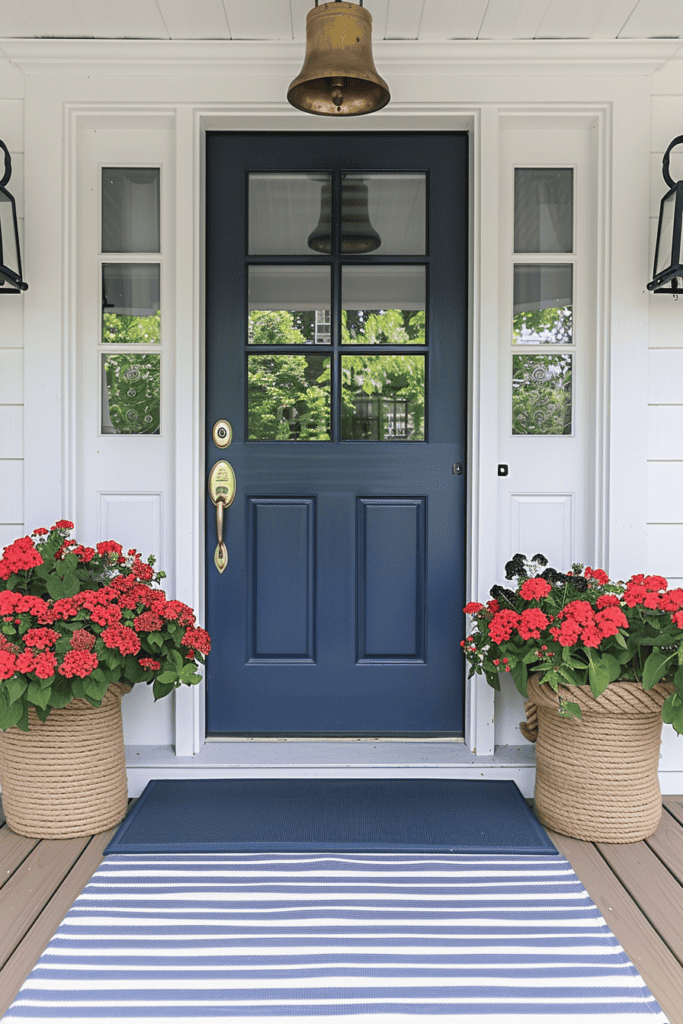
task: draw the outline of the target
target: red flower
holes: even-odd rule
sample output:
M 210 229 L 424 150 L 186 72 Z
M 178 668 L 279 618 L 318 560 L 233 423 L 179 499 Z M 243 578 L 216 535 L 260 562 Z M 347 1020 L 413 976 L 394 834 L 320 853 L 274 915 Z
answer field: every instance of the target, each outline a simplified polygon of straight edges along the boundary
M 483 604 L 476 602 L 470 602 L 464 607 L 463 612 L 469 615 L 473 615 L 480 611 L 484 607 Z
M 114 625 L 102 631 L 101 636 L 106 646 L 111 649 L 117 649 L 123 654 L 137 654 L 140 649 L 140 641 L 136 633 L 128 627 L 120 625 Z
M 62 598 L 55 601 L 52 607 L 56 619 L 65 620 L 76 615 L 78 611 L 79 602 L 72 598 Z
M 569 603 L 564 607 L 560 613 L 560 617 L 564 619 L 571 618 L 583 625 L 594 624 L 594 612 L 590 602 L 577 600 Z
M 211 643 L 209 635 L 204 629 L 198 628 L 188 628 L 182 638 L 182 644 L 188 647 L 195 648 L 205 655 L 209 655 L 211 648 Z
M 609 606 L 619 606 L 619 597 L 615 594 L 605 594 L 598 597 L 596 604 L 598 609 L 603 609 Z
M 54 646 L 59 638 L 60 634 L 55 630 L 47 628 L 34 628 L 27 631 L 23 638 L 26 646 L 42 649 Z
M 10 679 L 14 676 L 16 667 L 16 656 L 8 651 L 0 650 L 0 679 Z
M 600 611 L 596 615 L 596 624 L 600 629 L 604 636 L 616 635 L 619 627 L 628 628 L 629 623 L 626 617 L 620 608 L 611 606 Z
M 35 659 L 33 653 L 29 651 L 25 651 L 18 655 L 16 665 L 16 671 L 22 673 L 30 672 L 34 669 Z
M 3 557 L 0 561 L 0 578 L 7 580 L 14 573 L 31 569 L 44 563 L 42 557 L 36 549 L 31 538 L 27 536 L 17 540 L 5 548 Z
M 40 536 L 46 535 L 50 532 L 45 528 L 40 527 L 42 528 L 37 528 L 33 531 L 33 535 Z
M 99 663 L 97 656 L 95 654 L 85 650 L 72 650 L 65 653 L 62 663 L 59 667 L 59 674 L 67 678 L 72 678 L 76 676 L 84 678 L 91 674 L 97 667 Z
M 84 629 L 79 629 L 74 631 L 71 638 L 71 645 L 73 650 L 84 650 L 91 651 L 96 641 L 96 637 Z
M 122 615 L 121 609 L 116 605 L 109 605 L 107 606 L 101 606 L 93 608 L 90 615 L 92 621 L 102 626 L 114 626 L 121 621 Z
M 0 616 L 5 616 L 10 615 L 14 612 L 15 606 L 20 597 L 21 596 L 12 591 L 3 590 L 5 591 L 0 591 Z
M 63 529 L 70 530 L 74 528 L 74 523 L 70 521 L 66 520 L 58 520 L 51 529 Z
M 37 678 L 42 679 L 50 678 L 55 673 L 56 667 L 56 657 L 52 651 L 45 651 L 36 655 L 33 671 Z
M 581 631 L 581 638 L 586 646 L 595 648 L 599 647 L 604 635 L 596 625 L 589 625 Z
M 194 625 L 195 617 L 191 608 L 179 601 L 173 600 L 166 602 L 160 609 L 160 613 L 164 619 L 177 620 L 181 625 L 190 626 Z
M 108 554 L 121 555 L 122 551 L 122 546 L 111 539 L 110 541 L 101 542 L 96 545 L 97 551 L 100 556 L 104 556 Z
M 159 630 L 163 627 L 164 623 L 161 617 L 155 611 L 146 611 L 135 618 L 133 625 L 136 630 L 153 631 Z
M 668 611 L 674 611 L 683 608 L 683 589 L 677 588 L 666 592 L 660 595 L 659 605 L 660 609 Z
M 154 671 L 158 670 L 162 667 L 159 662 L 152 658 L 143 658 L 139 660 L 140 665 L 145 669 Z
M 541 630 L 545 629 L 550 624 L 547 617 L 539 608 L 530 608 L 522 610 L 521 617 L 521 621 L 518 630 L 523 639 L 539 638 Z
M 538 577 L 525 580 L 519 589 L 519 595 L 526 601 L 538 599 L 539 600 L 546 596 L 550 593 L 551 587 L 547 580 Z
M 492 613 L 496 613 L 500 610 L 500 606 L 498 601 L 494 599 L 488 601 L 486 606 L 488 611 Z
M 642 603 L 647 592 L 644 586 L 629 581 L 625 593 L 624 591 L 623 599 L 626 605 L 632 608 Z
M 569 647 L 576 643 L 581 633 L 581 624 L 573 618 L 569 618 L 564 621 L 560 627 L 551 627 L 550 631 L 555 640 L 562 646 Z
M 95 554 L 95 550 L 90 547 L 84 547 L 80 545 L 74 548 L 73 553 L 78 557 L 81 562 L 87 562 L 91 561 Z
M 605 585 L 609 583 L 609 578 L 607 574 L 604 570 L 598 569 L 595 570 L 590 567 L 585 567 L 584 574 L 585 578 L 590 579 L 594 579 L 599 585 Z
M 494 642 L 499 644 L 505 640 L 509 640 L 513 629 L 518 626 L 521 621 L 521 616 L 517 613 L 511 610 L 503 610 L 496 613 L 489 624 L 489 635 Z
M 644 607 L 651 609 L 658 609 L 660 605 L 660 598 L 658 593 L 652 592 L 648 592 L 643 599 L 643 603 Z

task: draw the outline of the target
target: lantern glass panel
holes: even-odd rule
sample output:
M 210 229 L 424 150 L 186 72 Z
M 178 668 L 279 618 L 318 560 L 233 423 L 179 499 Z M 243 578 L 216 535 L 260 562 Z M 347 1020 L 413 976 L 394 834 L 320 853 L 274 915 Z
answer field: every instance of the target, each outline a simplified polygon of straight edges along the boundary
M 678 260 L 672 254 L 675 217 L 677 190 L 673 190 L 662 200 L 660 214 L 660 223 L 657 248 L 657 256 L 655 270 L 655 276 L 662 272 Z
M 19 271 L 19 264 L 16 241 L 14 214 L 14 206 L 12 198 L 0 189 L 0 263 L 18 275 Z

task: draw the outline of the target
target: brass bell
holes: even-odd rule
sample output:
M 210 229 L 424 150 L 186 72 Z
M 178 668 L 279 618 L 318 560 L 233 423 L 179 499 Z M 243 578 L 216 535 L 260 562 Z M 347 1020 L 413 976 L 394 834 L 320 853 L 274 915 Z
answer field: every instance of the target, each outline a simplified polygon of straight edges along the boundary
M 349 116 L 365 114 L 382 108 L 391 100 L 388 85 L 378 74 L 373 61 L 371 41 L 372 17 L 362 6 L 343 0 L 335 0 L 319 6 L 316 0 L 316 6 L 308 12 L 306 23 L 306 52 L 302 70 L 289 86 L 287 98 L 294 107 L 313 114 Z
M 341 253 L 358 254 L 371 252 L 381 246 L 381 238 L 370 222 L 368 207 L 368 187 L 362 180 L 354 178 L 350 180 L 344 176 L 341 183 L 342 208 L 341 213 Z M 308 246 L 318 252 L 327 254 L 331 253 L 331 182 L 326 178 L 321 191 L 321 206 L 319 223 L 307 238 Z

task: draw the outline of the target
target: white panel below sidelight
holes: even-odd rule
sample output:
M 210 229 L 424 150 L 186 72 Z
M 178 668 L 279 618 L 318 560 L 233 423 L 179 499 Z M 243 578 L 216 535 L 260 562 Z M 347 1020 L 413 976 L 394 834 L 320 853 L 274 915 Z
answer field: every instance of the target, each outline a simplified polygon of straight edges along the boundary
M 566 571 L 573 561 L 573 545 L 574 495 L 570 493 L 549 494 L 511 493 L 510 498 L 511 529 L 510 534 L 512 545 L 510 555 L 520 552 L 530 557 L 537 553 L 545 554 L 551 565 L 561 571 Z
M 124 552 L 134 547 L 146 558 L 151 553 L 157 558 L 157 567 L 162 563 L 162 494 L 158 492 L 139 493 L 99 492 L 99 537 L 104 540 L 112 539 L 122 544 Z

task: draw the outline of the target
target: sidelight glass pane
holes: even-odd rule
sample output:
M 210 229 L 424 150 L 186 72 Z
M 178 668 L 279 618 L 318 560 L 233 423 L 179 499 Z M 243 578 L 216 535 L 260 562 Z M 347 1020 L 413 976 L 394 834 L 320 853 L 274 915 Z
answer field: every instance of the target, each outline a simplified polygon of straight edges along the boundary
M 160 426 L 160 355 L 135 352 L 127 353 L 107 353 L 102 356 L 102 434 L 158 434 Z
M 315 251 L 309 245 L 309 237 L 315 230 L 320 220 L 323 189 L 327 186 L 328 194 L 331 176 L 323 172 L 310 173 L 251 173 L 248 177 L 248 254 L 253 255 L 315 255 Z
M 330 356 L 287 354 L 248 355 L 248 440 L 291 441 L 329 441 L 331 436 L 330 427 Z
M 160 264 L 102 264 L 102 300 L 103 312 L 102 339 L 103 343 L 155 344 L 160 342 Z
M 248 303 L 249 313 L 248 336 L 249 344 L 331 344 L 330 290 L 330 268 L 326 266 L 272 266 L 260 265 L 248 267 Z
M 409 441 L 421 441 L 425 439 L 425 355 L 368 355 L 354 354 L 341 356 L 342 440 Z
M 515 264 L 513 290 L 513 343 L 524 344 L 571 344 L 573 340 L 573 266 L 569 264 Z
M 102 251 L 121 253 L 155 253 L 160 251 L 160 168 L 127 168 L 105 167 L 102 171 Z
M 408 344 L 425 344 L 426 270 L 425 266 L 354 266 L 342 267 L 342 344 L 380 344 L 385 345 Z
M 426 251 L 426 175 L 422 173 L 397 173 L 383 173 L 343 174 L 341 183 L 342 197 L 342 254 L 405 255 L 424 255 Z
M 533 253 L 571 252 L 573 248 L 573 168 L 515 168 L 514 201 L 514 251 Z
M 513 355 L 512 397 L 512 435 L 524 434 L 557 435 L 572 434 L 572 355 L 554 352 L 547 355 Z

